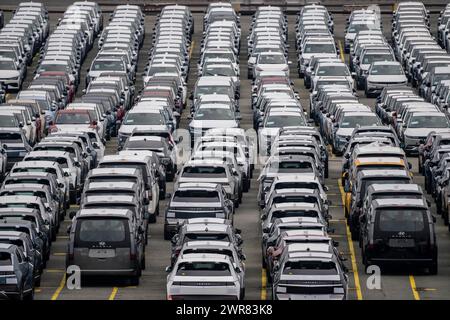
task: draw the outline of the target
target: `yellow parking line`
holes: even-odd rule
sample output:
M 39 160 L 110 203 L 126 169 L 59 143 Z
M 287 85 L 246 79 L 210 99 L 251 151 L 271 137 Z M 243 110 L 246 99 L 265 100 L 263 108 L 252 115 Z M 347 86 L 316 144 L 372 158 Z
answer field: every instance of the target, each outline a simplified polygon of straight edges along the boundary
M 114 300 L 118 291 L 118 287 L 114 287 L 110 295 L 108 300 Z
M 267 273 L 265 268 L 262 269 L 261 280 L 261 292 L 260 297 L 261 295 L 261 300 L 266 300 L 267 298 L 267 288 L 266 290 L 267 282 Z
M 56 290 L 52 296 L 51 300 L 53 301 L 58 299 L 59 296 L 65 285 L 66 281 L 66 275 L 64 272 L 64 275 L 61 281 L 59 286 Z
M 338 42 L 340 53 L 341 59 L 344 63 L 345 59 L 344 56 L 344 52 L 343 48 L 342 43 L 339 39 Z
M 351 256 L 351 260 L 353 273 L 356 290 L 358 300 L 362 300 L 363 299 L 360 282 L 359 277 L 358 269 L 356 261 L 356 256 L 354 247 L 353 242 L 351 238 L 351 233 L 348 225 L 346 222 L 346 231 L 349 248 Z M 345 193 L 343 189 L 342 184 L 340 179 L 338 179 L 338 184 L 342 199 L 342 203 L 344 204 Z
M 191 44 L 190 50 L 189 53 L 189 58 L 190 60 L 193 52 L 193 50 L 195 43 L 194 39 Z
M 417 290 L 416 284 L 413 275 L 410 275 L 409 278 L 410 284 L 415 301 L 416 300 L 420 300 L 420 296 Z

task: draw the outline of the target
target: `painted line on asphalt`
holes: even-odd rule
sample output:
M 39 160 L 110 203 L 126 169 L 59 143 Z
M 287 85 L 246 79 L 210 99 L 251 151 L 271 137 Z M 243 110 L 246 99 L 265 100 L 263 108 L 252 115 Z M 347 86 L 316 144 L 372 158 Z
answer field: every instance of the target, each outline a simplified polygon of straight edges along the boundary
M 266 300 L 267 298 L 267 287 L 266 289 L 267 283 L 267 272 L 265 268 L 262 268 L 261 281 L 261 292 L 260 296 L 261 300 Z
M 195 41 L 193 40 L 191 44 L 190 50 L 189 53 L 189 59 L 191 59 L 193 51 L 194 45 L 195 45 Z
M 346 221 L 346 229 L 347 239 L 351 256 L 351 260 L 352 268 L 354 279 L 356 289 L 357 297 L 358 300 L 363 300 L 359 276 L 358 269 L 356 261 L 356 256 L 354 247 L 353 242 L 351 238 L 351 233 L 348 225 Z M 345 194 L 343 189 L 342 184 L 340 179 L 338 179 L 338 183 L 339 189 L 341 193 L 341 200 L 343 204 L 344 202 Z
M 54 293 L 51 298 L 52 301 L 57 300 L 59 296 L 65 285 L 66 281 L 66 275 L 65 272 L 59 286 Z
M 412 276 L 414 275 L 410 275 L 409 278 L 409 280 L 413 295 L 415 300 L 420 300 L 420 296 L 417 289 L 414 277 Z
M 109 300 L 114 300 L 116 296 L 118 291 L 118 287 L 114 287 L 108 299 Z
M 344 52 L 341 40 L 338 40 L 338 43 L 340 52 L 340 56 L 342 61 L 345 62 L 344 53 Z

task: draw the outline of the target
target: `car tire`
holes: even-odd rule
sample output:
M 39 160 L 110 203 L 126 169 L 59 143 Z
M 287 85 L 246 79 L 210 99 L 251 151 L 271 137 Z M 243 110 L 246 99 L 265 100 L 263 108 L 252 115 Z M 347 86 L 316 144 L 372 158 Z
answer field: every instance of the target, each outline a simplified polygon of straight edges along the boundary
M 140 277 L 138 276 L 133 276 L 129 278 L 129 282 L 131 286 L 138 286 L 140 281 Z
M 234 202 L 234 206 L 235 208 L 239 208 L 239 200 L 235 200 Z
M 154 214 L 150 214 L 149 216 L 148 223 L 152 224 L 156 223 L 157 220 L 156 215 L 156 211 Z
M 141 261 L 141 270 L 145 270 L 146 266 L 146 258 L 144 253 L 142 260 Z
M 171 235 L 169 231 L 165 230 L 164 231 L 164 240 L 171 240 Z
M 434 261 L 434 262 L 429 265 L 431 266 L 428 266 L 428 273 L 431 275 L 437 275 L 438 273 L 438 265 L 437 261 Z
M 240 300 L 244 300 L 245 296 L 245 288 L 241 288 L 240 291 Z
M 34 300 L 34 295 L 35 291 L 33 287 L 32 290 L 30 292 L 25 295 L 23 295 L 23 300 L 30 301 Z
M 39 278 L 35 280 L 34 285 L 36 287 L 40 287 L 41 285 L 41 276 L 39 276 Z

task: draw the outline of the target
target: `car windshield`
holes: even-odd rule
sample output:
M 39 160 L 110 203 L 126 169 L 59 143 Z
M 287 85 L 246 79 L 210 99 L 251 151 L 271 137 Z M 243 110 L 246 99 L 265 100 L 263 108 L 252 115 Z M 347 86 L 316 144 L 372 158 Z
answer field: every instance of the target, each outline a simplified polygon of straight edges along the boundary
M 46 161 L 57 162 L 63 168 L 68 168 L 68 163 L 66 158 L 62 157 L 42 156 L 44 157 L 29 157 L 23 160 L 26 161 Z
M 168 73 L 177 72 L 177 67 L 168 65 L 164 67 L 151 67 L 148 73 L 149 76 L 160 73 Z
M 374 62 L 381 61 L 395 61 L 393 56 L 390 54 L 376 54 L 374 55 L 366 54 L 363 59 L 362 65 L 363 64 L 370 64 Z
M 206 67 L 203 72 L 203 76 L 236 76 L 236 74 L 233 68 L 229 67 Z
M 321 68 L 317 71 L 317 75 L 320 76 L 350 76 L 348 68 L 344 65 L 336 65 L 334 66 L 326 66 Z
M 425 218 L 426 214 L 424 210 L 416 210 L 397 208 L 394 210 L 387 210 L 383 209 L 377 210 L 377 224 L 380 231 L 389 232 L 418 232 L 423 230 L 425 225 Z
M 273 127 L 278 128 L 288 126 L 301 126 L 306 125 L 304 120 L 301 116 L 283 115 L 269 115 L 265 124 L 265 127 Z
M 377 30 L 378 28 L 373 24 L 353 24 L 348 28 L 348 32 L 351 33 L 356 33 L 360 31 L 364 31 L 368 30 L 373 29 Z
M 404 73 L 402 67 L 398 64 L 392 64 L 386 65 L 382 64 L 378 64 L 376 65 L 372 65 L 372 67 L 370 73 L 372 75 L 403 75 Z
M 0 60 L 0 70 L 16 70 L 16 68 L 13 62 L 14 61 L 6 60 Z
M 48 71 L 66 71 L 67 67 L 66 65 L 55 65 L 47 64 L 43 65 L 41 64 L 37 73 L 40 73 Z
M 77 225 L 77 240 L 84 242 L 104 242 L 109 243 L 114 242 L 122 242 L 126 240 L 127 236 L 127 225 L 125 219 L 80 219 Z
M 0 252 L 0 266 L 11 266 L 12 264 L 12 259 L 10 253 L 6 252 Z
M 13 115 L 1 115 L 0 118 L 0 127 L 17 127 L 16 120 L 15 116 Z
M 270 166 L 269 171 L 274 172 L 291 172 L 289 171 L 298 172 L 311 172 L 313 171 L 313 167 L 311 162 L 303 161 L 283 161 L 281 162 L 275 161 L 270 164 Z
M 218 192 L 216 191 L 198 190 L 179 190 L 175 192 L 174 196 L 173 201 L 182 202 L 218 202 L 220 201 Z
M 16 55 L 14 51 L 0 51 L 0 56 L 6 57 L 14 59 L 16 59 Z
M 128 113 L 124 120 L 124 124 L 127 125 L 165 125 L 164 120 L 161 114 L 159 113 Z
M 94 63 L 91 70 L 94 71 L 117 71 L 115 70 L 123 71 L 124 67 L 124 65 L 122 61 L 114 60 L 110 60 L 112 61 L 98 61 L 94 62 Z
M 196 96 L 204 95 L 209 94 L 222 94 L 229 95 L 231 91 L 230 90 L 230 86 L 224 86 L 210 85 L 206 85 L 204 86 L 198 86 L 196 89 Z
M 183 171 L 182 177 L 204 177 L 225 178 L 226 176 L 226 171 L 224 167 L 204 166 L 186 166 Z
M 342 128 L 355 128 L 358 126 L 370 126 L 381 125 L 381 124 L 378 117 L 374 115 L 358 115 L 356 116 L 344 116 L 344 117 L 341 122 L 339 127 Z
M 336 52 L 335 46 L 334 43 L 313 43 L 309 44 L 306 44 L 304 51 L 304 53 L 332 53 Z
M 230 276 L 231 274 L 228 263 L 214 262 L 185 262 L 179 264 L 176 273 L 177 276 L 207 276 L 205 277 L 212 276 Z
M 269 55 L 260 55 L 259 58 L 258 63 L 261 64 L 287 64 L 283 55 L 275 54 L 271 54 Z
M 184 242 L 193 241 L 219 241 L 223 241 L 230 242 L 231 241 L 226 233 L 213 233 L 209 232 L 207 233 L 187 233 L 185 236 Z
M 307 274 L 320 275 L 333 275 L 337 274 L 337 270 L 335 262 L 330 261 L 315 261 L 307 260 L 305 261 L 289 261 L 285 263 L 283 270 L 283 274 L 290 275 L 303 275 Z
M 4 143 L 23 143 L 21 134 L 17 133 L 1 132 L 0 135 L 0 141 Z M 0 123 L 3 118 L 3 116 L 0 117 Z M 1 124 L 0 126 L 1 128 Z
M 435 116 L 431 115 L 427 116 L 421 116 L 412 116 L 409 123 L 408 128 L 448 128 L 449 126 L 449 122 L 447 118 L 443 115 L 439 115 Z
M 55 123 L 58 124 L 90 124 L 90 118 L 88 113 L 58 113 Z
M 230 109 L 226 108 L 201 108 L 195 113 L 194 118 L 196 120 L 234 120 L 234 114 Z
M 315 218 L 319 217 L 317 211 L 311 210 L 285 210 L 283 211 L 276 211 L 272 213 L 272 221 L 273 221 L 278 218 L 297 217 L 308 217 Z

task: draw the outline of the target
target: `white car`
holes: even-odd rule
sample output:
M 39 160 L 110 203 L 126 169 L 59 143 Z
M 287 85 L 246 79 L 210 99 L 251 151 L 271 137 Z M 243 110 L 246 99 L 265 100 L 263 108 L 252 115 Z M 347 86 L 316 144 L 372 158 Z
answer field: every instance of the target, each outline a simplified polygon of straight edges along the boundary
M 200 253 L 195 253 L 191 254 L 185 254 L 177 260 L 173 268 L 168 266 L 165 271 L 170 272 L 167 278 L 167 300 L 200 299 L 205 297 L 222 300 L 238 300 L 242 298 L 243 294 L 239 275 L 242 271 L 239 267 L 235 267 L 229 256 L 220 254 Z

